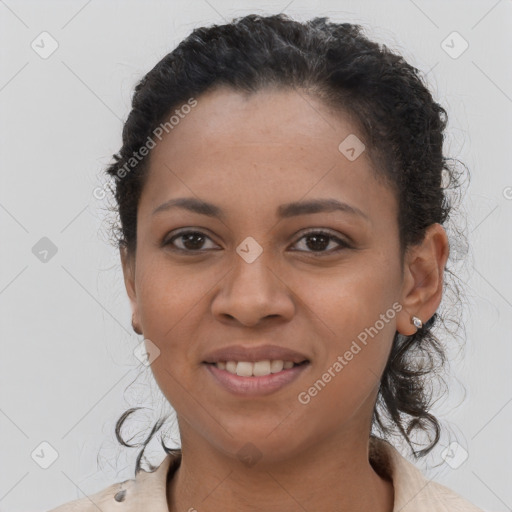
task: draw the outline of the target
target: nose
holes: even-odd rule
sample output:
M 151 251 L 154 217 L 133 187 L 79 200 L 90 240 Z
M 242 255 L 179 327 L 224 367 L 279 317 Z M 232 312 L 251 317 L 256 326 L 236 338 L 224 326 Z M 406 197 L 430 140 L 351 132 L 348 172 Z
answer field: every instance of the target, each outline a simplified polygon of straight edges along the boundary
M 213 316 L 221 322 L 233 324 L 235 322 L 248 327 L 252 327 L 272 321 L 279 322 L 278 318 L 283 322 L 289 321 L 295 313 L 295 305 L 292 292 L 279 272 L 265 257 L 264 253 L 254 261 L 249 263 L 235 254 L 232 268 L 220 283 L 220 289 L 213 299 L 211 307 Z

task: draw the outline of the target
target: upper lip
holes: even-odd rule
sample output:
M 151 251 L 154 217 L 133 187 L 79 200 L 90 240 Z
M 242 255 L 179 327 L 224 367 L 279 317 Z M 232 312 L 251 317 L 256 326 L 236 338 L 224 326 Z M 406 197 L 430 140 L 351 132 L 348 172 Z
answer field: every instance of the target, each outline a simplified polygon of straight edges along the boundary
M 239 345 L 233 345 L 215 350 L 207 354 L 203 362 L 208 363 L 212 363 L 232 361 L 241 362 L 239 361 L 254 362 L 268 360 L 277 360 L 290 361 L 295 363 L 299 363 L 308 360 L 307 356 L 297 351 L 274 345 L 247 346 Z

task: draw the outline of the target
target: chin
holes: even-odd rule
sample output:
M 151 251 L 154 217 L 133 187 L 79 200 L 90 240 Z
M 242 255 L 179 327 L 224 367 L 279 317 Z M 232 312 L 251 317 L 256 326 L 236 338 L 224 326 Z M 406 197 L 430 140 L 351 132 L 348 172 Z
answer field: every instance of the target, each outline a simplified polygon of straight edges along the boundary
M 245 428 L 237 429 L 229 428 L 232 438 L 227 434 L 213 443 L 222 452 L 227 456 L 237 459 L 246 465 L 250 466 L 258 464 L 259 467 L 270 465 L 285 461 L 293 457 L 298 455 L 304 451 L 304 447 L 308 444 L 306 439 L 301 440 L 291 436 L 286 432 L 278 433 L 279 427 L 276 430 L 275 425 L 269 429 L 267 424 L 258 426 L 247 424 Z

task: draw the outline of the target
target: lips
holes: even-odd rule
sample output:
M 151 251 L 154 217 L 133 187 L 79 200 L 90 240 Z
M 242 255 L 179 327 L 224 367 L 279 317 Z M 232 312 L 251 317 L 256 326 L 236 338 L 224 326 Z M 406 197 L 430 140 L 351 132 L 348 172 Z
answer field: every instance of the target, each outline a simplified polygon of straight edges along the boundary
M 310 373 L 311 365 L 307 363 L 294 365 L 290 368 L 281 370 L 279 372 L 261 376 L 241 376 L 237 374 L 233 374 L 226 370 L 218 368 L 219 363 L 213 364 L 204 363 L 203 367 L 211 379 L 212 384 L 219 387 L 234 396 L 257 399 L 277 392 L 282 389 L 288 386 L 305 374 Z
M 299 364 L 309 360 L 306 355 L 297 351 L 274 345 L 251 346 L 251 347 L 240 345 L 233 345 L 215 350 L 207 354 L 202 363 L 214 363 L 231 361 L 242 362 L 255 362 L 268 360 L 270 361 L 275 360 L 290 361 L 296 364 Z

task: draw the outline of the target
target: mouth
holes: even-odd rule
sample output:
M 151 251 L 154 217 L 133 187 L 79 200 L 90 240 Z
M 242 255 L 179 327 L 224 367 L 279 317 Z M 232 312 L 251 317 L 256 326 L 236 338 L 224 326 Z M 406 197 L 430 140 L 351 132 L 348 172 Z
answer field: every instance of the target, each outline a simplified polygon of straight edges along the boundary
M 278 360 L 265 360 L 253 362 L 247 361 L 220 361 L 212 363 L 204 362 L 204 364 L 213 365 L 218 369 L 241 377 L 261 377 L 282 372 L 284 370 L 288 370 L 298 366 L 304 365 L 310 363 L 307 359 L 297 363 L 292 361 Z
M 232 394 L 246 398 L 269 395 L 289 385 L 301 375 L 309 370 L 311 365 L 310 361 L 306 360 L 296 363 L 291 361 L 277 360 L 263 360 L 254 362 L 242 361 L 220 361 L 213 363 L 203 362 L 204 366 L 215 385 Z

